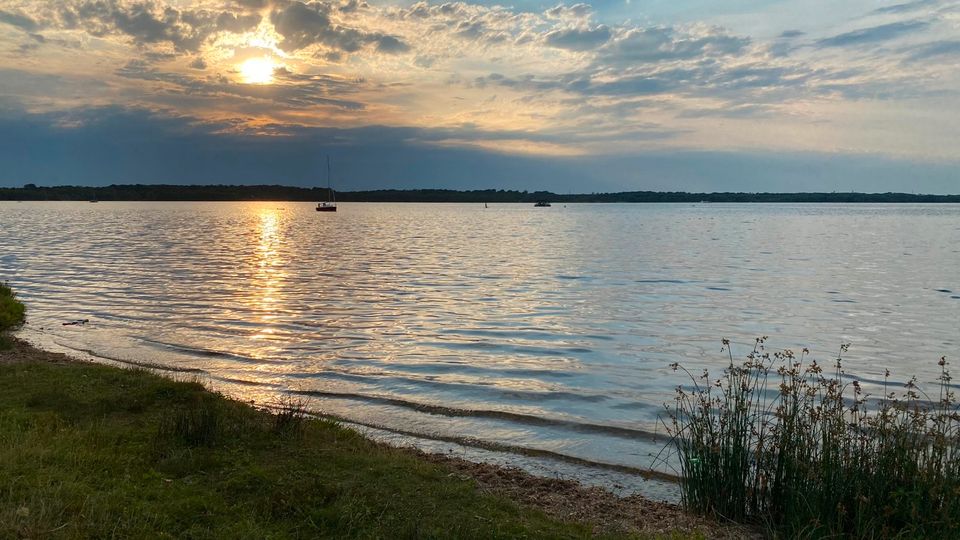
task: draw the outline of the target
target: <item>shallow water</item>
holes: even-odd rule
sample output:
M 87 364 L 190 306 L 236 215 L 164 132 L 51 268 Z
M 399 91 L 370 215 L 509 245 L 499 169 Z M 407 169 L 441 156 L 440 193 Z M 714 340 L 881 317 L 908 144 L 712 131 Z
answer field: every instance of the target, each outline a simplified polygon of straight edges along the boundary
M 29 306 L 27 336 L 42 343 L 84 351 L 101 358 L 200 373 L 230 393 L 265 404 L 284 391 L 310 396 L 312 407 L 432 448 L 441 443 L 497 454 L 500 462 L 533 449 L 542 471 L 591 476 L 595 483 L 630 483 L 618 475 L 628 468 L 670 470 L 650 457 L 663 447 L 658 416 L 684 379 L 667 367 L 678 360 L 692 372 L 723 369 L 720 338 L 733 339 L 737 356 L 748 354 L 754 336 L 769 335 L 771 348 L 808 346 L 819 360 L 830 362 L 842 342 L 853 343 L 845 366 L 849 375 L 877 381 L 888 367 L 902 380 L 914 374 L 932 383 L 940 356 L 960 357 L 960 205 L 757 205 L 709 204 L 563 205 L 534 209 L 532 205 L 342 204 L 337 214 L 319 214 L 305 203 L 0 203 L 0 279 L 9 280 Z M 62 326 L 73 319 L 90 319 L 86 325 Z

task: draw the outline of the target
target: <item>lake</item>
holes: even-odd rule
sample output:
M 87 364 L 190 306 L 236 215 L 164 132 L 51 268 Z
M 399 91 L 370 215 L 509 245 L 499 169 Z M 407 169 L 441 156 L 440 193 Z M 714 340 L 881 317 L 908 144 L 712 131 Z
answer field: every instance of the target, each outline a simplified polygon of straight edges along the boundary
M 0 202 L 0 279 L 8 280 L 28 306 L 28 324 L 21 334 L 42 346 L 92 356 L 102 361 L 151 366 L 176 374 L 197 375 L 226 393 L 267 406 L 289 391 L 308 398 L 311 409 L 339 417 L 376 438 L 525 468 L 540 474 L 570 476 L 592 483 L 671 498 L 671 487 L 640 480 L 631 470 L 670 470 L 670 463 L 654 458 L 665 442 L 659 418 L 684 378 L 668 366 L 677 361 L 697 375 L 705 368 L 718 375 L 727 362 L 719 341 L 729 337 L 739 358 L 750 352 L 755 337 L 769 335 L 768 349 L 808 347 L 820 363 L 831 363 L 841 343 L 851 343 L 844 369 L 871 389 L 888 367 L 899 381 L 917 374 L 922 384 L 936 381 L 939 356 L 960 357 L 960 205 L 666 204 L 555 204 L 551 209 L 515 204 L 341 204 L 339 213 L 316 213 L 310 203 L 245 202 L 227 203 Z M 63 322 L 89 318 L 84 325 L 63 326 Z

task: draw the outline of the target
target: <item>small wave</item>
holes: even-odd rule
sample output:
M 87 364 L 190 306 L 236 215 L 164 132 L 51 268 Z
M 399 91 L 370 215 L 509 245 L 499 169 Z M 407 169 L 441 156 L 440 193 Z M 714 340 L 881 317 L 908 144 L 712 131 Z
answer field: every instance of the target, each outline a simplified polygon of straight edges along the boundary
M 544 401 L 553 400 L 595 403 L 607 400 L 608 396 L 601 394 L 589 394 L 561 391 L 542 392 L 499 387 L 492 383 L 475 381 L 459 381 L 455 382 L 439 381 L 432 375 L 422 378 L 382 371 L 374 372 L 368 371 L 358 372 L 329 368 L 321 371 L 302 373 L 289 373 L 289 377 L 299 379 L 334 379 L 367 384 L 381 384 L 396 383 L 403 387 L 414 385 L 427 388 L 432 391 L 481 393 L 494 395 L 489 399 L 499 400 Z
M 239 361 L 245 363 L 260 364 L 264 363 L 275 364 L 280 364 L 284 363 L 274 360 L 254 358 L 233 353 L 198 347 L 176 344 L 140 337 L 139 340 L 145 343 L 164 349 L 185 353 L 191 355 L 214 358 L 221 358 Z
M 496 350 L 526 355 L 543 356 L 562 356 L 569 353 L 587 353 L 594 352 L 590 349 L 578 347 L 557 349 L 531 346 L 509 345 L 505 345 L 497 343 L 483 342 L 425 342 L 424 345 L 447 349 L 462 350 Z
M 180 373 L 199 373 L 206 374 L 208 371 L 198 368 L 180 367 L 142 361 L 137 361 L 110 356 L 87 348 L 77 347 L 69 345 L 56 341 L 55 343 L 61 347 L 83 353 L 93 357 L 127 365 L 162 371 Z
M 662 435 L 638 429 L 557 419 L 504 411 L 485 409 L 464 409 L 423 403 L 385 396 L 378 396 L 355 393 L 333 392 L 314 390 L 292 390 L 291 393 L 301 395 L 362 401 L 405 408 L 424 413 L 452 417 L 484 418 L 505 420 L 530 425 L 558 427 L 577 432 L 599 434 L 634 440 L 643 438 L 654 443 L 666 439 Z
M 552 459 L 586 467 L 609 470 L 640 476 L 648 480 L 652 479 L 675 483 L 680 481 L 678 476 L 661 471 L 618 464 L 592 460 L 548 450 L 532 448 L 516 445 L 511 445 L 469 437 L 447 436 L 435 433 L 427 434 L 377 424 L 356 421 L 334 415 L 323 415 L 339 421 L 398 434 L 404 436 L 445 442 L 487 450 L 541 458 Z

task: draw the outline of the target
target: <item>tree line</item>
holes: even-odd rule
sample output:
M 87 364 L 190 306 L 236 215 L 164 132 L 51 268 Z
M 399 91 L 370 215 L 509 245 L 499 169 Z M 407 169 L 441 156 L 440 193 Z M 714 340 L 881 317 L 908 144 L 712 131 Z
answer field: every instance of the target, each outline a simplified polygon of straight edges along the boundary
M 898 193 L 820 192 L 782 193 L 758 192 L 725 192 L 703 193 L 643 191 L 579 194 L 558 194 L 547 191 L 419 189 L 393 190 L 339 191 L 335 193 L 337 200 L 347 202 L 452 202 L 489 203 L 531 203 L 542 200 L 557 203 L 650 203 L 705 202 L 728 203 L 734 202 L 779 203 L 960 203 L 960 195 L 941 195 Z M 0 200 L 83 201 L 87 200 L 114 201 L 314 201 L 327 200 L 327 189 L 317 187 L 307 188 L 277 185 L 198 185 L 138 184 L 95 186 L 57 186 L 47 187 L 28 184 L 18 188 L 0 188 Z

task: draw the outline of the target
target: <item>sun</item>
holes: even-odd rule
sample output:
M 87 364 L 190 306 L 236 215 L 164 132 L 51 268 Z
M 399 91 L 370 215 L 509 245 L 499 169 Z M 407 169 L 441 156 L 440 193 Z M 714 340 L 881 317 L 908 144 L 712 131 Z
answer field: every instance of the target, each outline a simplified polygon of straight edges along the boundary
M 240 73 L 245 83 L 252 84 L 269 84 L 273 82 L 273 75 L 277 64 L 269 57 L 248 59 L 239 66 Z

